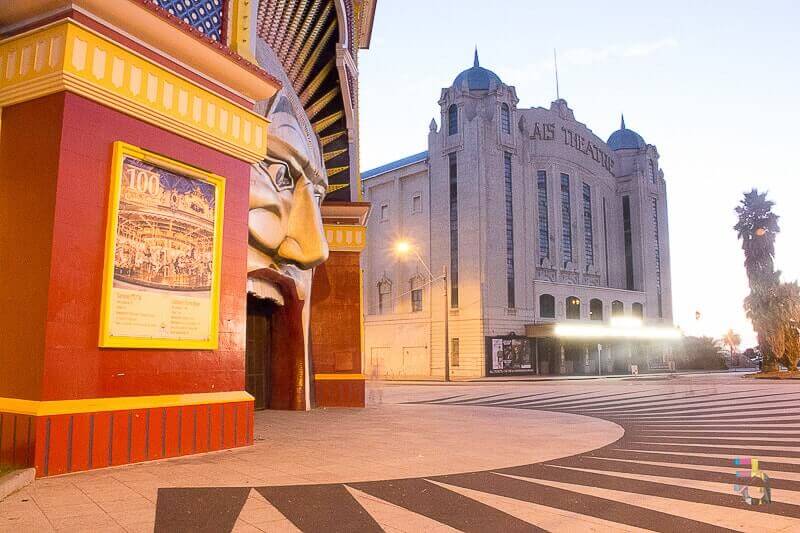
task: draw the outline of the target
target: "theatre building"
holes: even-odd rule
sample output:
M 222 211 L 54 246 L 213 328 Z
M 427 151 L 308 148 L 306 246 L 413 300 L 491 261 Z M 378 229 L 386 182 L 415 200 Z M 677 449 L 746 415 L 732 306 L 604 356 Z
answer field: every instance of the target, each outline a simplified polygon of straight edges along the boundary
M 430 123 L 427 150 L 363 173 L 362 188 L 372 207 L 367 233 L 368 249 L 364 255 L 365 365 L 369 373 L 390 378 L 453 378 L 511 374 L 608 374 L 669 367 L 669 341 L 679 334 L 672 324 L 670 262 L 666 188 L 658 150 L 623 123 L 604 141 L 578 120 L 566 101 L 558 98 L 547 107 L 518 108 L 516 89 L 480 65 L 476 51 L 473 66 L 460 73 L 440 95 L 441 116 Z
M 0 466 L 34 466 L 44 476 L 252 444 L 255 410 L 364 405 L 364 378 L 361 366 L 360 254 L 364 247 L 368 205 L 360 200 L 358 157 L 358 51 L 369 46 L 375 0 L 266 1 L 261 0 L 0 0 L 0 324 Z

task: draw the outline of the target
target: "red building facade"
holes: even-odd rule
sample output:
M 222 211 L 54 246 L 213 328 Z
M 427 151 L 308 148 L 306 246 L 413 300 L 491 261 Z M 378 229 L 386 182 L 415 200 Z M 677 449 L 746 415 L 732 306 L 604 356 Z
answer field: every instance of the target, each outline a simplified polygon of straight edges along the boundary
M 57 0 L 22 2 L 0 1 L 0 219 L 0 319 L 4 329 L 0 357 L 0 464 L 33 467 L 43 476 L 252 444 L 254 401 L 246 386 L 248 325 L 248 242 L 253 168 L 267 157 L 272 141 L 269 119 L 259 109 L 259 102 L 270 101 L 283 89 L 281 80 L 258 65 L 253 54 L 256 28 L 249 25 L 262 6 L 246 0 L 214 1 L 214 10 L 197 22 L 168 1 L 132 0 Z M 217 276 L 210 304 L 216 318 L 205 349 L 189 349 L 178 333 L 161 348 L 138 343 L 108 349 L 99 339 L 113 197 L 114 147 L 122 142 L 200 175 L 215 175 L 224 180 L 224 195 L 217 195 L 219 256 L 207 263 Z M 341 393 L 349 405 L 364 405 L 359 349 L 347 372 L 356 392 Z M 275 404 L 283 408 L 311 408 L 313 401 Z M 315 361 L 309 358 L 301 373 L 310 383 Z M 179 260 L 163 261 L 162 269 L 180 273 Z M 286 344 L 304 345 L 297 332 L 287 334 Z M 337 404 L 323 392 L 317 404 Z M 352 281 L 335 279 L 331 284 L 352 286 Z M 360 329 L 349 344 L 360 345 Z M 276 390 L 293 391 L 277 382 Z M 154 243 L 155 233 L 144 236 Z

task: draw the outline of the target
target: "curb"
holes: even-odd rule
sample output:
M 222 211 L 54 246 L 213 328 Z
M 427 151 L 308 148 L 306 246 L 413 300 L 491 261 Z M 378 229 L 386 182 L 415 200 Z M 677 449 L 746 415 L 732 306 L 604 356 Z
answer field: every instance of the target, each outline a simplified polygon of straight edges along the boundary
M 15 470 L 1 477 L 0 478 L 0 501 L 15 492 L 33 483 L 35 476 L 36 468 L 28 468 L 26 469 Z
M 390 385 L 452 386 L 459 385 L 487 385 L 496 384 L 550 382 L 588 381 L 601 379 L 622 380 L 644 380 L 656 378 L 664 379 L 685 376 L 694 376 L 724 374 L 745 377 L 749 377 L 757 370 L 750 368 L 738 370 L 694 370 L 639 373 L 638 375 L 628 374 L 580 375 L 563 376 L 555 375 L 549 376 L 523 375 L 515 377 L 501 376 L 470 378 L 455 378 L 448 382 L 432 379 L 418 380 L 411 379 L 405 380 L 368 379 L 367 383 Z

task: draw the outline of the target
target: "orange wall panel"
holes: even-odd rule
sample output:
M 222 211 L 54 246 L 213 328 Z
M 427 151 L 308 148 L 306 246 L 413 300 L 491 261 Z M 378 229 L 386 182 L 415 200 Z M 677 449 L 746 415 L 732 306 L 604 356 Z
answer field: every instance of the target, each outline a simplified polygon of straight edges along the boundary
M 327 262 L 321 265 L 315 270 L 311 304 L 311 336 L 314 373 L 361 373 L 361 314 L 359 281 L 360 277 L 359 254 L 352 252 L 342 252 L 332 251 Z
M 77 414 L 73 416 L 73 425 L 70 466 L 70 471 L 80 471 L 89 469 L 89 456 L 90 450 L 89 443 L 91 438 L 90 425 L 91 414 Z
M 97 413 L 92 415 L 90 422 L 91 439 L 90 444 L 91 453 L 90 458 L 90 468 L 98 468 L 110 466 L 109 450 L 110 446 L 112 417 L 112 413 Z
M 180 407 L 180 440 L 179 453 L 182 455 L 193 454 L 195 446 L 194 439 L 196 429 L 196 420 L 195 418 L 196 410 L 195 406 Z
M 0 396 L 39 400 L 41 393 L 53 224 L 62 127 L 63 93 L 3 108 L 0 124 L 0 254 L 0 319 L 3 333 L 0 345 L 0 367 L 3 377 L 0 381 Z
M 196 435 L 196 452 L 204 452 L 209 451 L 210 429 L 210 406 L 196 406 L 196 413 L 197 426 Z
M 147 444 L 146 440 L 147 436 L 147 410 L 141 409 L 132 411 L 130 434 L 131 434 L 130 453 L 130 462 L 140 462 L 147 459 L 146 454 Z

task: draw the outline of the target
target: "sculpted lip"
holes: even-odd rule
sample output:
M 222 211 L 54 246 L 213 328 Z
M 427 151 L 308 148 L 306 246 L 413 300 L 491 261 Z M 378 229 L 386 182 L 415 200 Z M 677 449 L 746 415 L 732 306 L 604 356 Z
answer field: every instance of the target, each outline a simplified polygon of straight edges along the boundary
M 248 275 L 253 278 L 263 280 L 276 287 L 283 297 L 287 299 L 300 300 L 304 300 L 306 296 L 300 269 L 291 265 L 283 265 L 279 266 L 273 262 L 269 267 L 251 271 Z

